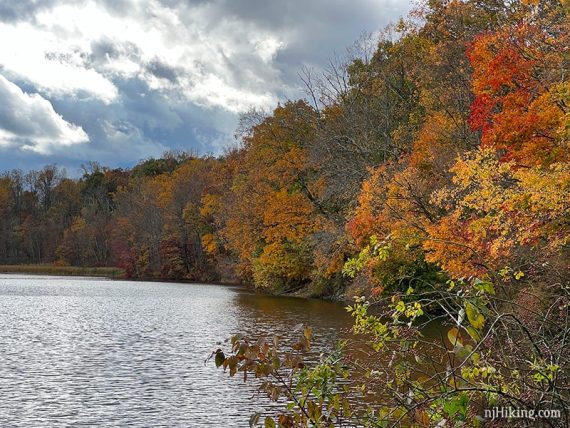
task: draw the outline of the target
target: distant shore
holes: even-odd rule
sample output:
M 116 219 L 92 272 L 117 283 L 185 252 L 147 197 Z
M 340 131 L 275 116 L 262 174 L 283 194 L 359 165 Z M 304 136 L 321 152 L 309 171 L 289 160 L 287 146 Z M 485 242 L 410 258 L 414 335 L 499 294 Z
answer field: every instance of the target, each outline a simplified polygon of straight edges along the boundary
M 107 267 L 90 267 L 68 266 L 59 266 L 47 264 L 36 264 L 32 265 L 0 265 L 0 273 L 27 274 L 49 275 L 60 276 L 75 276 L 98 277 L 103 277 L 119 279 L 125 277 L 125 273 L 121 268 Z

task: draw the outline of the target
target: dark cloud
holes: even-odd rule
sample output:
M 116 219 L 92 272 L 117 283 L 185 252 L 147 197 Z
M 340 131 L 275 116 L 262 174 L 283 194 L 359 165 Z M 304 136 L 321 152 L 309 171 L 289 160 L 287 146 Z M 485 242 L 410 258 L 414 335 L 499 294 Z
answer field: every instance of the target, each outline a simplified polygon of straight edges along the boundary
M 85 60 L 85 66 L 99 68 L 122 58 L 128 58 L 139 62 L 142 53 L 139 47 L 133 43 L 129 42 L 121 42 L 113 40 L 107 37 L 103 37 L 103 38 L 92 41 L 90 47 L 90 53 L 84 53 L 80 56 Z
M 132 13 L 136 6 L 137 1 L 133 0 L 99 0 L 100 4 L 104 5 L 107 10 L 111 12 L 120 16 L 124 16 L 129 13 Z
M 0 21 L 18 21 L 32 18 L 37 12 L 50 7 L 57 2 L 54 0 L 0 0 Z
M 98 64 L 106 62 L 112 59 L 117 59 L 124 51 L 117 43 L 110 39 L 101 39 L 91 42 L 91 52 L 90 57 L 92 64 Z
M 172 83 L 177 83 L 180 70 L 178 70 L 174 67 L 172 67 L 167 64 L 162 62 L 158 59 L 150 61 L 146 66 L 146 70 L 154 76 L 161 79 L 164 79 Z
M 193 150 L 202 153 L 221 153 L 224 144 L 231 142 L 239 112 L 256 105 L 269 109 L 280 99 L 302 96 L 298 73 L 305 64 L 319 70 L 335 52 L 342 51 L 364 32 L 378 30 L 405 13 L 410 7 L 408 1 L 380 0 L 289 0 L 285 2 L 250 0 L 97 0 L 97 7 L 84 0 L 0 0 L 0 30 L 10 37 L 10 42 L 0 46 L 0 71 L 15 87 L 23 89 L 18 96 L 5 98 L 6 83 L 0 86 L 0 170 L 28 163 L 30 168 L 48 161 L 71 166 L 94 160 L 114 166 L 130 166 L 142 157 L 157 156 L 167 149 Z M 78 6 L 72 15 L 47 14 L 62 4 Z M 91 142 L 85 144 L 71 144 L 84 130 Z M 42 132 L 60 142 L 47 144 L 39 137 Z M 30 55 L 30 62 L 13 62 L 16 54 L 20 57 Z M 12 112 L 19 112 L 26 120 L 18 122 Z M 50 34 L 60 42 L 49 45 Z M 57 78 L 60 71 L 66 78 Z

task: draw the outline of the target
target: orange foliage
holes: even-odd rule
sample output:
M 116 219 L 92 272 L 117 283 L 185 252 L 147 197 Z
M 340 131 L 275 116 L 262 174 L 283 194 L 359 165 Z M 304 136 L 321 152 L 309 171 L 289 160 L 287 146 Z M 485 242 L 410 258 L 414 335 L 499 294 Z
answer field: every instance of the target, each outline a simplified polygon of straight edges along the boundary
M 561 27 L 566 33 L 559 34 L 544 25 L 554 25 L 547 21 L 534 21 L 531 16 L 516 25 L 497 32 L 482 35 L 475 40 L 469 53 L 473 68 L 473 89 L 476 97 L 472 107 L 471 123 L 474 129 L 482 130 L 482 145 L 506 151 L 505 160 L 513 160 L 523 166 L 548 165 L 554 162 L 569 160 L 567 142 L 560 141 L 557 131 L 567 119 L 568 107 L 560 100 L 558 82 L 564 85 L 564 51 L 568 44 L 568 25 Z
M 569 29 L 567 13 L 555 8 L 538 15 L 531 6 L 509 26 L 497 31 L 489 31 L 476 37 L 467 52 L 473 68 L 472 85 L 474 97 L 468 122 L 474 130 L 481 132 L 481 148 L 473 149 L 466 125 L 465 112 L 436 104 L 435 100 L 450 100 L 433 88 L 423 90 L 421 98 L 427 109 L 422 125 L 415 134 L 411 152 L 390 163 L 371 170 L 370 177 L 363 183 L 356 210 L 347 225 L 347 231 L 359 249 L 366 249 L 371 237 L 413 247 L 419 244 L 425 253 L 425 260 L 439 266 L 453 276 L 483 275 L 508 263 L 521 263 L 526 258 L 545 259 L 561 252 L 568 243 L 569 181 L 570 87 L 565 72 Z M 378 275 L 378 269 L 386 270 L 386 262 L 371 256 L 365 267 L 369 275 Z
M 236 156 L 237 163 L 231 187 L 231 193 L 227 195 L 224 205 L 219 206 L 226 211 L 226 219 L 221 234 L 228 247 L 238 256 L 242 273 L 247 276 L 255 276 L 256 283 L 272 287 L 271 278 L 281 278 L 287 283 L 307 280 L 310 270 L 310 257 L 300 254 L 308 247 L 311 237 L 323 224 L 314 204 L 307 196 L 313 188 L 310 169 L 308 165 L 306 147 L 314 136 L 313 110 L 303 102 L 287 104 L 276 109 L 273 114 L 254 127 L 245 141 L 241 156 Z

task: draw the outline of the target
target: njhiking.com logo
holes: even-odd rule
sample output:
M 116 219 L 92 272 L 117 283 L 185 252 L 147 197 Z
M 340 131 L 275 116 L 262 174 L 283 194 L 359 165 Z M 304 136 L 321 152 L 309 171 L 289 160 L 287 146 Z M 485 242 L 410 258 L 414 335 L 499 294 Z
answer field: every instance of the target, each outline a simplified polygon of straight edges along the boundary
M 513 407 L 495 407 L 484 410 L 484 418 L 488 420 L 507 419 L 525 419 L 529 420 L 561 418 L 561 410 L 557 409 L 521 409 Z

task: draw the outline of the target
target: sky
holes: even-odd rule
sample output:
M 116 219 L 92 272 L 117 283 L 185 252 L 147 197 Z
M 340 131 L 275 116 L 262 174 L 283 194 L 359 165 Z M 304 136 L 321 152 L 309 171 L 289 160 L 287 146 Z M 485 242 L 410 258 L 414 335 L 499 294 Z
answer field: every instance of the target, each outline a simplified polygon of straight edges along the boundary
M 129 167 L 146 158 L 159 157 L 167 150 L 191 151 L 201 155 L 222 153 L 224 148 L 233 143 L 239 115 L 253 108 L 272 110 L 278 102 L 303 96 L 299 73 L 303 67 L 321 70 L 334 54 L 343 51 L 364 33 L 377 31 L 406 14 L 411 6 L 408 0 L 37 0 L 0 0 L 0 171 L 16 168 L 28 170 L 55 163 L 74 175 L 82 164 L 93 161 L 112 167 Z

